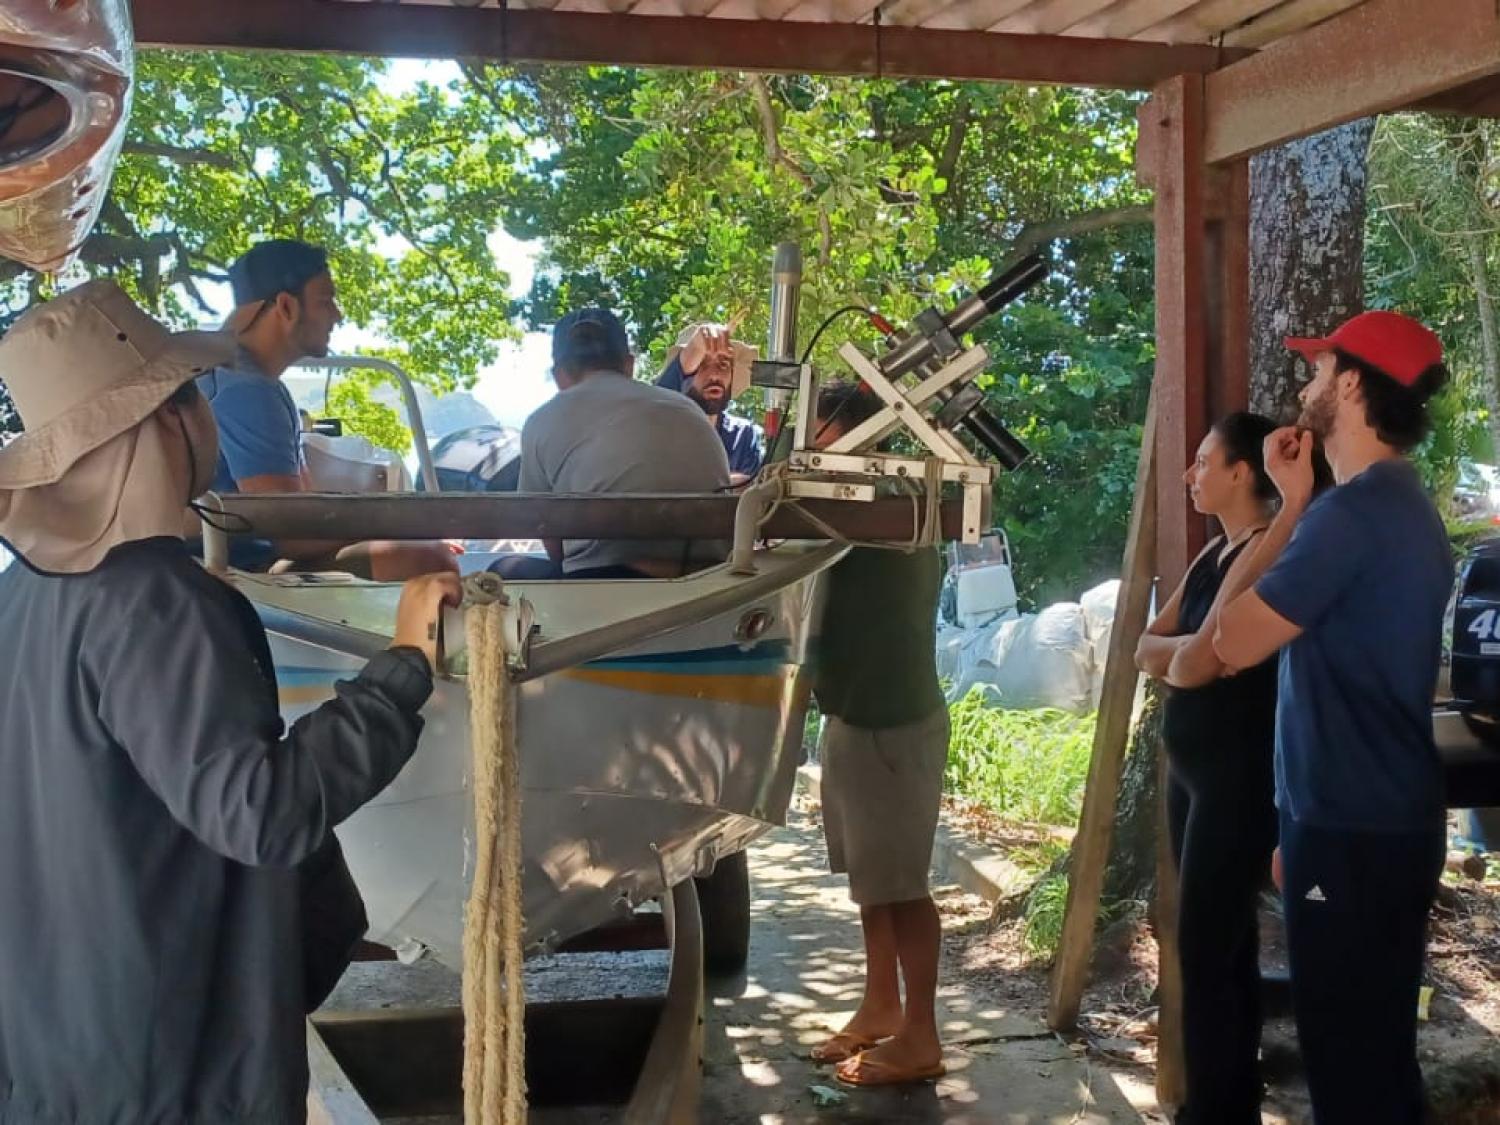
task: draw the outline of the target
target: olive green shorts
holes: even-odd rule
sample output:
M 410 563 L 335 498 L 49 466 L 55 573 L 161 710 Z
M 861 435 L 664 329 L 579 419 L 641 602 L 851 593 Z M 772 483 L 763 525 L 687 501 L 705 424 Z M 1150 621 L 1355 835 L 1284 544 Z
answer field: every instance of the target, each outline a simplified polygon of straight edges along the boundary
M 949 716 L 944 707 L 908 725 L 882 729 L 858 728 L 831 717 L 827 720 L 820 750 L 822 815 L 831 871 L 848 874 L 851 900 L 865 907 L 921 899 L 929 894 L 931 858 L 938 821 L 949 737 Z

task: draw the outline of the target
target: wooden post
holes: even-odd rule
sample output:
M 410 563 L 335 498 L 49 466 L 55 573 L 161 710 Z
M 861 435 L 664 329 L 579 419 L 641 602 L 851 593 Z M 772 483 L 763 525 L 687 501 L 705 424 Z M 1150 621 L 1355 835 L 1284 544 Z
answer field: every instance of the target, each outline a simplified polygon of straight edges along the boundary
M 1095 928 L 1112 834 L 1116 804 L 1138 679 L 1133 653 L 1146 624 L 1152 583 L 1158 517 L 1156 479 L 1157 392 L 1153 388 L 1144 427 L 1121 584 L 1114 615 L 1091 760 L 1078 833 L 1074 840 L 1063 928 L 1051 980 L 1048 1023 L 1054 1030 L 1075 1027 L 1090 966 Z
M 1203 163 L 1203 84 L 1201 78 L 1180 76 L 1161 84 L 1139 114 L 1144 148 L 1152 155 L 1155 194 L 1157 359 L 1154 387 L 1157 398 L 1157 572 L 1163 591 L 1173 591 L 1205 540 L 1203 521 L 1192 512 L 1182 478 L 1207 427 L 1206 370 L 1208 361 L 1206 284 L 1205 167 Z
M 1215 192 L 1207 229 L 1207 337 L 1210 345 L 1206 392 L 1209 424 L 1233 411 L 1246 410 L 1249 402 L 1250 342 L 1249 257 L 1249 163 L 1245 159 L 1211 169 Z

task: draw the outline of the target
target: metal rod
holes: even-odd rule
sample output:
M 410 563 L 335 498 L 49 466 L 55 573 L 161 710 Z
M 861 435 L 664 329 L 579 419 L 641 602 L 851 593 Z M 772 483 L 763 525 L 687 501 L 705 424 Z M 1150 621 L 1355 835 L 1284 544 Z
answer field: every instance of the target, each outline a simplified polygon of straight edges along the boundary
M 219 500 L 236 533 L 274 539 L 317 539 L 347 542 L 373 539 L 482 538 L 556 538 L 732 540 L 738 497 L 734 495 L 681 494 L 586 496 L 539 494 L 345 494 L 225 494 Z M 807 499 L 779 507 L 762 531 L 770 539 L 825 539 L 829 536 L 798 510 L 802 508 L 849 539 L 911 541 L 922 501 L 900 497 L 861 502 Z M 961 502 L 945 500 L 940 507 L 944 538 L 960 539 L 963 525 Z

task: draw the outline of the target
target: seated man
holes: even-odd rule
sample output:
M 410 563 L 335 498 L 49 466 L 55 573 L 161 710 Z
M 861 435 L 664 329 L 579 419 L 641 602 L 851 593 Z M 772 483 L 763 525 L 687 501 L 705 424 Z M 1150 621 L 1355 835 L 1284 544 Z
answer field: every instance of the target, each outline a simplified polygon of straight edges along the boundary
M 567 314 L 553 332 L 553 373 L 560 392 L 529 417 L 522 431 L 519 491 L 560 494 L 714 492 L 729 487 L 729 469 L 724 449 L 702 412 L 683 396 L 633 379 L 634 361 L 623 325 L 610 311 L 592 307 Z M 727 551 L 723 543 L 687 540 L 650 541 L 548 540 L 546 550 L 567 577 L 677 577 L 700 565 L 722 561 Z
M 229 276 L 237 308 L 226 327 L 239 345 L 234 360 L 199 377 L 198 386 L 212 407 L 219 433 L 220 452 L 213 489 L 220 493 L 280 493 L 310 491 L 299 438 L 304 424 L 281 375 L 300 358 L 327 356 L 331 331 L 341 319 L 325 250 L 299 241 L 277 239 L 255 245 L 229 268 Z M 381 581 L 397 581 L 420 574 L 457 569 L 451 548 L 440 542 L 383 542 L 275 541 L 234 536 L 230 542 L 230 563 L 243 570 L 267 570 L 282 559 L 293 569 L 338 569 Z
M 675 348 L 669 353 L 667 366 L 656 381 L 657 386 L 680 391 L 694 401 L 708 417 L 724 446 L 730 467 L 732 484 L 740 484 L 755 476 L 761 467 L 764 454 L 761 428 L 749 420 L 732 416 L 726 412 L 731 402 L 749 386 L 752 366 L 757 354 L 754 347 L 730 338 L 731 328 L 712 325 L 695 325 L 681 335 Z

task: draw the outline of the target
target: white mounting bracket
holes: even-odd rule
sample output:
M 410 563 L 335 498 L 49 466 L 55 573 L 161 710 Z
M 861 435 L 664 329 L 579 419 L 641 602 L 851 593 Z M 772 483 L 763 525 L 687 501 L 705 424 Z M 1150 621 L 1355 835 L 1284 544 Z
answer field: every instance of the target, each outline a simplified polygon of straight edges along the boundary
M 989 358 L 985 348 L 976 345 L 955 356 L 915 386 L 906 390 L 884 375 L 876 364 L 849 342 L 838 351 L 841 358 L 885 405 L 881 410 L 822 450 L 816 449 L 816 406 L 820 382 L 809 364 L 802 367 L 787 490 L 791 496 L 867 500 L 875 498 L 875 480 L 893 478 L 923 483 L 928 465 L 923 459 L 877 452 L 878 445 L 897 430 L 906 429 L 942 464 L 941 481 L 959 485 L 964 495 L 963 542 L 976 543 L 989 524 L 995 467 L 974 457 L 949 429 L 928 417 L 928 408 L 944 391 L 959 389 L 983 369 Z M 850 479 L 864 477 L 868 483 Z

